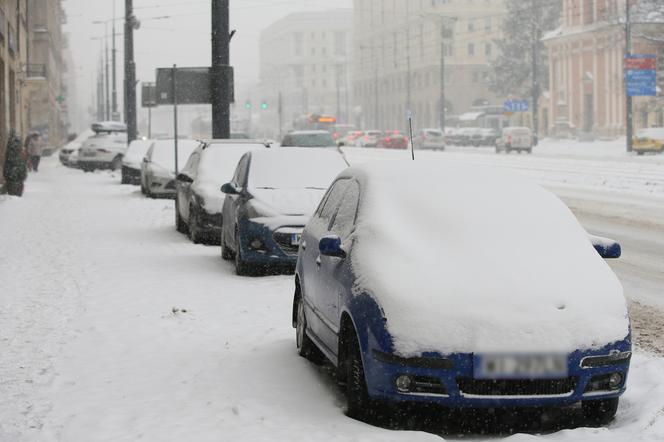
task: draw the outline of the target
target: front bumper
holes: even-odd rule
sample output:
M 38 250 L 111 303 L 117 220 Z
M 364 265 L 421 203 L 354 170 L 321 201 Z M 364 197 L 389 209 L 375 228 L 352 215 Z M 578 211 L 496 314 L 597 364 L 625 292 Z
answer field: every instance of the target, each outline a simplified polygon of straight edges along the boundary
M 547 379 L 484 380 L 474 379 L 473 354 L 453 354 L 445 358 L 435 357 L 417 360 L 412 364 L 397 360 L 392 360 L 390 355 L 374 351 L 365 352 L 363 356 L 368 390 L 371 397 L 392 402 L 409 402 L 430 403 L 454 408 L 519 407 L 562 407 L 588 400 L 598 400 L 618 397 L 625 392 L 630 361 L 591 368 L 580 367 L 584 357 L 608 355 L 610 350 L 617 349 L 622 352 L 631 352 L 631 346 L 627 340 L 595 351 L 577 351 L 569 355 L 568 377 L 563 379 Z M 415 381 L 413 390 L 409 392 L 399 392 L 394 381 L 401 375 L 408 375 Z M 617 389 L 611 389 L 603 383 L 611 373 L 621 373 L 623 381 Z
M 169 177 L 152 175 L 148 181 L 149 191 L 151 195 L 156 197 L 163 198 L 173 198 L 177 195 L 176 186 L 176 181 L 174 177 Z
M 124 181 L 131 184 L 140 185 L 141 183 L 141 170 L 137 169 L 124 165 L 122 167 L 122 176 Z
M 305 226 L 294 223 L 292 224 L 285 222 L 278 225 L 270 225 L 267 218 L 265 223 L 252 220 L 245 220 L 240 227 L 240 243 L 242 259 L 249 263 L 257 266 L 295 268 L 297 261 L 299 245 L 294 245 L 287 240 L 289 233 L 279 233 L 285 229 L 286 231 L 297 230 L 302 231 Z M 255 247 L 255 241 L 261 242 L 261 247 Z

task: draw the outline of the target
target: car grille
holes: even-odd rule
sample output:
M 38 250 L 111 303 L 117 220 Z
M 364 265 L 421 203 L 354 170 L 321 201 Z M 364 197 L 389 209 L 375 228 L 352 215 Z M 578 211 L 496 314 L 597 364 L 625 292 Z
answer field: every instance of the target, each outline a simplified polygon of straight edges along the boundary
M 573 377 L 563 379 L 509 380 L 481 380 L 470 378 L 461 378 L 457 379 L 457 384 L 461 393 L 466 395 L 487 396 L 525 396 L 566 395 L 571 393 L 575 390 L 577 383 L 577 379 Z
M 292 245 L 292 234 L 290 233 L 274 232 L 273 237 L 276 242 L 283 251 L 285 253 L 288 255 L 298 255 L 299 245 Z

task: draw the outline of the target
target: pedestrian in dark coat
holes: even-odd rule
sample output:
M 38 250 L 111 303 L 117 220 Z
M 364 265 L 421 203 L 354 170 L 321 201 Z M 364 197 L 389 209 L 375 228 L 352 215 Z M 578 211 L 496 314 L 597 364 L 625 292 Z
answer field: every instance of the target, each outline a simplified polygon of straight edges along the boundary
M 43 146 L 40 134 L 36 132 L 28 136 L 26 140 L 26 148 L 28 152 L 30 162 L 32 170 L 38 173 L 38 170 L 42 154 Z
M 22 196 L 24 188 L 24 183 L 27 177 L 27 160 L 21 144 L 21 139 L 12 128 L 9 137 L 6 152 L 3 175 L 5 180 L 7 191 L 9 195 L 18 196 Z

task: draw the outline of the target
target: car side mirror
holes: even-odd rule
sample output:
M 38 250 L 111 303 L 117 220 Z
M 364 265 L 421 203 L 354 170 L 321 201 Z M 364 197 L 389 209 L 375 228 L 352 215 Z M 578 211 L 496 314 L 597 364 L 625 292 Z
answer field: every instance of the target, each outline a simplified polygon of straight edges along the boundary
M 225 183 L 221 188 L 221 192 L 228 195 L 238 195 L 240 192 L 230 183 Z
M 189 176 L 183 173 L 181 173 L 177 175 L 177 181 L 184 183 L 188 183 L 190 184 L 194 182 L 194 180 Z
M 622 252 L 621 247 L 619 243 L 611 239 L 590 235 L 590 239 L 593 246 L 602 258 L 607 259 L 615 259 L 620 258 Z
M 341 258 L 346 258 L 346 252 L 342 249 L 341 244 L 342 242 L 340 237 L 336 235 L 329 235 L 322 238 L 319 243 L 319 250 L 321 255 L 325 256 Z

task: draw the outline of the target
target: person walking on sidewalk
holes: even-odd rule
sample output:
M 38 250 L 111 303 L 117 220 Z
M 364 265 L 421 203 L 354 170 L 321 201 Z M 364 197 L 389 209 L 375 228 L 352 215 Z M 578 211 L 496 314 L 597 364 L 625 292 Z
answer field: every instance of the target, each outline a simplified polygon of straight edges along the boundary
M 36 132 L 31 133 L 26 140 L 26 146 L 28 153 L 31 165 L 32 171 L 38 172 L 39 165 L 41 158 L 42 154 L 43 146 L 40 134 Z
M 21 139 L 12 128 L 9 136 L 6 153 L 6 157 L 3 174 L 5 181 L 8 194 L 14 196 L 22 196 L 24 188 L 24 183 L 27 177 L 27 160 L 26 155 L 22 148 Z

